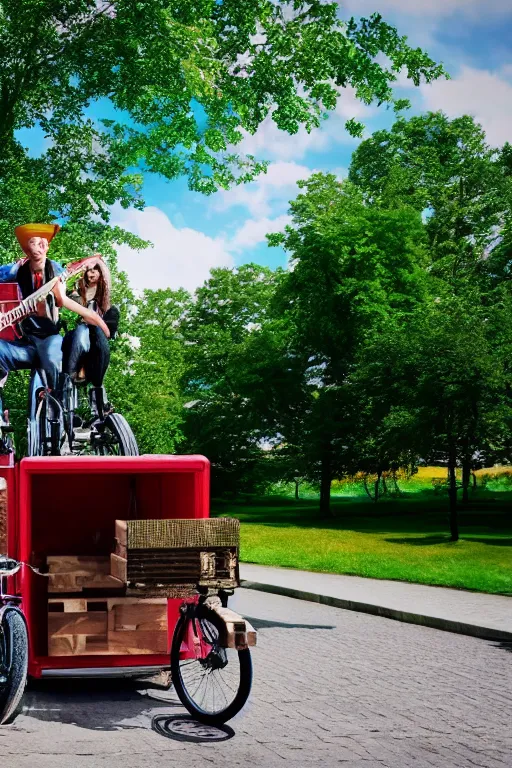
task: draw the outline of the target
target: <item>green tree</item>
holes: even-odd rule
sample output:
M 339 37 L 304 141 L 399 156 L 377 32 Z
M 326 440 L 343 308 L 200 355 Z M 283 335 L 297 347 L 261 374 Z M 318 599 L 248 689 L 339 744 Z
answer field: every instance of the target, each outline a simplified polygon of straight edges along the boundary
M 391 318 L 364 348 L 356 376 L 365 396 L 382 416 L 375 423 L 374 435 L 380 436 L 391 425 L 396 431 L 397 442 L 417 456 L 426 459 L 436 455 L 446 457 L 449 476 L 449 524 L 452 541 L 459 537 L 457 506 L 458 485 L 456 475 L 457 466 L 469 466 L 476 451 L 499 451 L 500 443 L 510 432 L 512 414 L 508 380 L 507 362 L 510 358 L 510 299 L 491 308 L 483 304 L 477 287 L 459 296 L 446 289 L 441 281 L 436 281 L 438 294 L 432 293 L 408 315 L 406 323 L 396 316 Z
M 474 282 L 486 250 L 496 238 L 496 229 L 502 226 L 507 212 L 510 208 L 510 177 L 507 173 L 507 150 L 489 148 L 482 128 L 472 117 L 464 116 L 451 120 L 439 112 L 396 120 L 391 129 L 378 131 L 359 145 L 352 157 L 349 173 L 349 179 L 364 191 L 366 199 L 373 204 L 389 208 L 399 208 L 406 205 L 425 213 L 430 259 L 434 267 L 434 273 L 453 282 Z
M 451 120 L 441 113 L 429 113 L 408 119 L 399 119 L 390 130 L 379 131 L 359 146 L 353 156 L 348 177 L 364 191 L 365 199 L 371 204 L 394 209 L 407 205 L 424 214 L 429 247 L 430 274 L 440 278 L 448 285 L 434 289 L 442 294 L 446 290 L 453 292 L 462 304 L 466 300 L 492 313 L 496 302 L 508 301 L 506 284 L 508 280 L 512 201 L 512 149 L 507 143 L 501 150 L 487 146 L 484 130 L 470 116 L 464 116 Z M 469 479 L 472 466 L 470 449 L 462 451 L 464 499 L 468 498 Z M 467 353 L 459 356 L 459 365 L 464 367 L 474 345 L 473 337 L 467 337 Z M 472 312 L 467 306 L 465 314 Z
M 270 243 L 282 243 L 291 255 L 293 268 L 278 289 L 279 308 L 293 329 L 291 344 L 292 356 L 298 349 L 305 366 L 302 374 L 311 396 L 302 445 L 305 450 L 312 451 L 311 470 L 317 474 L 321 489 L 321 512 L 328 515 L 331 480 L 343 472 L 349 460 L 349 439 L 353 423 L 350 415 L 351 401 L 347 387 L 348 378 L 355 364 L 357 352 L 371 329 L 390 314 L 409 312 L 422 295 L 421 264 L 425 262 L 424 233 L 420 215 L 411 209 L 389 211 L 365 204 L 362 193 L 349 182 L 339 183 L 333 175 L 317 174 L 301 185 L 305 191 L 291 205 L 292 223 L 283 235 L 270 236 Z
M 184 347 L 176 329 L 191 298 L 186 292 L 168 290 L 148 291 L 135 300 L 128 295 L 129 302 L 127 322 L 121 329 L 122 335 L 115 345 L 111 363 L 106 380 L 107 391 L 113 402 L 125 415 L 134 431 L 141 453 L 174 453 L 183 438 L 182 429 L 183 417 L 180 383 L 184 368 Z
M 302 126 L 311 131 L 335 105 L 342 86 L 353 86 L 360 100 L 394 104 L 392 88 L 397 72 L 404 68 L 415 84 L 439 77 L 444 71 L 421 50 L 413 48 L 378 16 L 343 24 L 337 17 L 337 3 L 318 0 L 282 2 L 267 0 L 199 0 L 40 0 L 0 0 L 0 178 L 4 177 L 10 164 L 19 165 L 27 155 L 15 137 L 17 129 L 40 126 L 49 143 L 41 155 L 42 187 L 51 198 L 50 210 L 77 221 L 99 213 L 105 220 L 114 201 L 140 206 L 141 169 L 158 173 L 171 180 L 185 173 L 192 189 L 207 193 L 249 180 L 264 167 L 252 157 L 238 157 L 235 147 L 245 132 L 252 133 L 270 115 L 279 128 L 293 134 Z M 388 69 L 375 61 L 380 52 L 392 62 Z M 361 125 L 349 120 L 347 129 L 360 134 Z M 98 121 L 91 116 L 92 106 L 106 117 Z
M 195 298 L 184 315 L 180 328 L 185 348 L 185 368 L 183 383 L 185 451 L 204 453 L 212 462 L 212 489 L 214 493 L 247 491 L 265 484 L 269 466 L 262 445 L 272 434 L 258 407 L 259 400 L 265 396 L 265 390 L 261 391 L 254 387 L 253 360 L 251 356 L 252 341 L 260 338 L 271 319 L 269 309 L 276 285 L 282 278 L 282 270 L 273 271 L 265 267 L 249 264 L 235 269 L 213 269 L 209 280 L 196 291 Z

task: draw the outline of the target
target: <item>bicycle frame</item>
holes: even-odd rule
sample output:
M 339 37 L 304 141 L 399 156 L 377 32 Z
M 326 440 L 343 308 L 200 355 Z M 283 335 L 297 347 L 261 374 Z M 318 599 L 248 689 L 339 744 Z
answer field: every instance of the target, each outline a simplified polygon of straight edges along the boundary
M 222 647 L 232 647 L 240 649 L 255 645 L 255 634 L 254 629 L 247 620 L 231 611 L 227 610 L 228 597 L 233 594 L 233 590 L 220 589 L 214 592 L 209 592 L 203 588 L 196 596 L 184 599 L 179 609 L 183 620 L 188 621 L 185 639 L 181 642 L 180 653 L 180 660 L 198 659 L 205 659 L 214 647 L 205 640 L 200 624 L 196 617 L 198 607 L 204 606 L 211 597 L 217 597 L 217 605 L 212 604 L 208 605 L 220 618 L 224 625 L 224 632 L 222 638 Z
M 28 433 L 29 455 L 40 455 L 41 449 L 49 443 L 52 453 L 58 454 L 55 445 L 60 446 L 64 419 L 62 405 L 51 393 L 46 384 L 46 377 L 42 369 L 33 369 L 30 377 L 28 403 Z M 45 413 L 44 430 L 44 435 L 41 435 L 42 409 Z
M 199 602 L 197 598 L 188 602 L 179 609 L 187 623 L 185 639 L 182 641 L 180 649 L 180 660 L 197 659 L 205 659 L 211 651 L 213 646 L 207 643 L 202 632 L 201 626 L 195 615 L 195 609 Z

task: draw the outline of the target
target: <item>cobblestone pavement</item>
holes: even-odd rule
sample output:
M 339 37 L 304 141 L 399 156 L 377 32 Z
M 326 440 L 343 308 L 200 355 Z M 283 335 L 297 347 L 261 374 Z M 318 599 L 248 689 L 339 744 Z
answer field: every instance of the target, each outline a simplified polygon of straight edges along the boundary
M 28 692 L 24 713 L 13 725 L 0 728 L 0 756 L 10 768 L 132 768 L 174 766 L 195 767 L 250 768 L 282 766 L 341 766 L 345 768 L 509 768 L 512 764 L 512 646 L 482 640 L 278 596 L 239 590 L 231 606 L 251 618 L 259 631 L 258 646 L 254 651 L 254 684 L 251 699 L 243 712 L 230 723 L 236 735 L 220 743 L 189 743 L 164 737 L 151 728 L 153 717 L 178 715 L 184 712 L 172 692 L 135 690 L 133 686 L 113 681 L 100 685 L 49 683 Z

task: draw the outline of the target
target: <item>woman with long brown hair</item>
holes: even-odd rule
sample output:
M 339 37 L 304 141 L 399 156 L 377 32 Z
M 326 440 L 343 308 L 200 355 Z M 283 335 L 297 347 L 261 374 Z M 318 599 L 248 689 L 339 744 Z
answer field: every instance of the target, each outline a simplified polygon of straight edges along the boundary
M 103 417 L 106 404 L 106 394 L 102 384 L 110 361 L 110 350 L 106 334 L 99 328 L 82 322 L 72 331 L 66 334 L 63 341 L 63 373 L 75 379 L 84 367 L 86 380 L 93 385 L 90 393 L 91 405 L 95 416 Z M 102 317 L 109 329 L 111 338 L 113 338 L 117 330 L 119 315 L 118 309 L 110 305 L 110 292 L 111 284 L 109 271 L 104 261 L 100 258 L 95 265 L 87 270 L 70 296 L 79 303 L 97 313 Z

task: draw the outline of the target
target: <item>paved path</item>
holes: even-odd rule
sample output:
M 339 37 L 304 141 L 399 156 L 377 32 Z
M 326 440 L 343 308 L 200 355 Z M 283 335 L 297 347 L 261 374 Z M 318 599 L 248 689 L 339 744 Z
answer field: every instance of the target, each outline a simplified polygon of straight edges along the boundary
M 82 682 L 70 687 L 47 681 L 42 689 L 28 692 L 26 712 L 13 725 L 0 728 L 0 761 L 10 768 L 201 768 L 287 768 L 332 767 L 343 768 L 509 768 L 512 763 L 512 645 L 457 635 L 360 613 L 241 589 L 232 602 L 233 607 L 249 616 L 259 631 L 258 647 L 253 652 L 255 670 L 253 692 L 248 706 L 231 724 L 235 734 L 230 740 L 214 744 L 187 744 L 160 735 L 151 728 L 152 718 L 184 713 L 172 693 L 152 692 L 160 701 L 117 681 L 91 687 Z
M 248 564 L 241 564 L 240 569 L 241 579 L 246 587 L 323 603 L 332 606 L 365 612 L 478 637 L 512 640 L 512 597 L 485 594 L 438 587 L 433 587 L 396 581 L 370 579 L 359 577 L 316 573 Z

